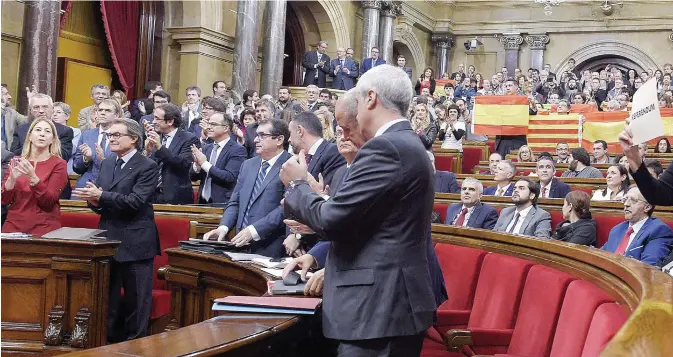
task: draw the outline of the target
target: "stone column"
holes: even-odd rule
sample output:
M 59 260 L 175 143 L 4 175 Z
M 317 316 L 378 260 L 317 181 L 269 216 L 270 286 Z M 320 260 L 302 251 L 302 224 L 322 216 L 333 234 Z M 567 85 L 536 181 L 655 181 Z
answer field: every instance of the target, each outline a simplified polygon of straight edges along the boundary
M 519 54 L 519 50 L 520 46 L 523 42 L 523 38 L 520 34 L 516 33 L 512 33 L 508 34 L 504 34 L 499 37 L 499 40 L 503 46 L 505 50 L 505 63 L 504 67 L 507 67 L 508 73 L 513 74 L 516 67 L 518 67 Z
M 450 51 L 453 47 L 455 40 L 452 34 L 448 33 L 443 34 L 433 34 L 431 38 L 432 42 L 435 43 L 435 49 L 437 60 L 437 64 L 435 68 L 435 78 L 439 80 L 442 76 L 442 74 L 450 71 L 450 66 L 449 59 Z
M 531 54 L 531 67 L 540 70 L 544 69 L 544 53 L 546 46 L 550 41 L 549 37 L 545 34 L 526 35 L 525 40 L 530 48 Z
M 382 4 L 380 23 L 379 43 L 381 56 L 386 62 L 386 63 L 395 65 L 395 60 L 393 57 L 393 45 L 395 34 L 395 20 L 397 16 L 401 14 L 401 6 L 399 3 L 391 1 L 387 1 Z
M 272 0 L 267 2 L 266 13 L 264 24 L 265 28 L 263 43 L 262 71 L 261 78 L 260 95 L 265 94 L 272 94 L 275 98 L 282 83 L 284 54 L 286 14 L 287 0 Z
M 235 35 L 235 47 L 233 59 L 232 84 L 232 96 L 235 102 L 242 100 L 242 93 L 248 89 L 257 89 L 256 80 L 256 74 L 258 58 L 257 27 L 257 22 L 259 5 L 259 1 L 238 1 L 237 8 L 236 26 Z
M 23 41 L 21 48 L 21 61 L 19 67 L 19 84 L 17 90 L 17 107 L 20 112 L 24 112 L 28 105 L 27 99 L 25 95 L 25 88 L 35 85 L 38 92 L 55 97 L 56 88 L 57 50 L 60 20 L 60 1 L 24 1 L 24 15 L 22 35 Z
M 363 27 L 361 49 L 361 59 L 360 64 L 366 58 L 370 57 L 370 48 L 378 46 L 379 34 L 379 25 L 381 5 L 381 0 L 366 0 L 362 1 L 363 13 Z

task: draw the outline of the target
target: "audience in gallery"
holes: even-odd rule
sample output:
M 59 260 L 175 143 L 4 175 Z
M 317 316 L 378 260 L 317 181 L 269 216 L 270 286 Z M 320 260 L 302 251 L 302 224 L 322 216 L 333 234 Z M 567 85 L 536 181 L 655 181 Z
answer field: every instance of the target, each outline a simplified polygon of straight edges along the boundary
M 495 231 L 528 236 L 541 239 L 549 239 L 551 234 L 551 215 L 536 205 L 540 192 L 540 186 L 535 182 L 527 178 L 523 178 L 514 183 L 514 189 L 512 195 L 512 201 L 515 205 L 502 209 L 494 228 Z
M 590 200 L 599 201 L 618 201 L 622 199 L 627 192 L 630 186 L 630 181 L 627 168 L 619 164 L 615 164 L 610 166 L 607 170 L 607 173 L 605 178 L 606 182 L 606 186 L 604 188 L 596 190 Z
M 596 168 L 591 166 L 589 154 L 584 148 L 575 148 L 571 150 L 569 158 L 569 165 L 568 170 L 563 173 L 561 177 L 576 178 L 603 178 L 601 171 Z

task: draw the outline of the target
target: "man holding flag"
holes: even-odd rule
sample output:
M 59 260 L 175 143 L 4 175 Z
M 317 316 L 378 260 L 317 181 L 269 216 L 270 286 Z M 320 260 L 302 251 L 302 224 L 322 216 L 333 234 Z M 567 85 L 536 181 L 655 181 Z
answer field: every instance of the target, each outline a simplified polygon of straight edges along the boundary
M 522 146 L 527 144 L 527 139 L 526 135 L 497 135 L 495 140 L 496 150 L 503 158 L 512 150 L 517 150 Z M 519 90 L 517 81 L 512 78 L 508 78 L 505 85 L 506 95 L 510 95 L 512 96 L 519 95 Z M 533 101 L 529 97 L 529 115 L 537 115 L 537 110 Z

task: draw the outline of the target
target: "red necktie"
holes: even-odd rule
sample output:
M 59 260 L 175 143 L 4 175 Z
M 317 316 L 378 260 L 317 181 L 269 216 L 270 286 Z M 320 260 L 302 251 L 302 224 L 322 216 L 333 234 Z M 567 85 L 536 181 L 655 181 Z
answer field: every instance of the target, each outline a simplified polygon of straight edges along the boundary
M 463 208 L 455 223 L 455 226 L 463 226 L 464 221 L 468 210 L 467 208 Z
M 312 155 L 309 154 L 305 155 L 305 157 L 307 166 L 309 165 L 312 157 Z
M 540 197 L 543 198 L 545 198 L 547 189 L 547 187 L 543 187 L 542 190 Z
M 624 255 L 628 246 L 630 238 L 630 236 L 634 231 L 632 226 L 629 226 L 629 227 L 626 232 L 619 245 L 615 251 L 615 254 Z

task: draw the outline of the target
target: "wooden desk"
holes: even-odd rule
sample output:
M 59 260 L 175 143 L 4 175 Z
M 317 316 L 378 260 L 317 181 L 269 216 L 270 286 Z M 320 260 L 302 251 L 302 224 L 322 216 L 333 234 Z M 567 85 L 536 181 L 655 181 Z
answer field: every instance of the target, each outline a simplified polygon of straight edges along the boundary
M 2 353 L 26 356 L 56 355 L 82 348 L 101 346 L 106 342 L 110 260 L 120 242 L 107 240 L 68 240 L 35 238 L 31 239 L 2 238 L 1 276 L 2 282 Z

